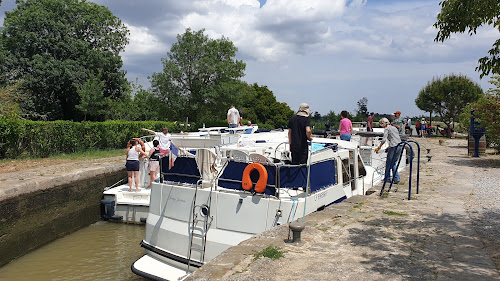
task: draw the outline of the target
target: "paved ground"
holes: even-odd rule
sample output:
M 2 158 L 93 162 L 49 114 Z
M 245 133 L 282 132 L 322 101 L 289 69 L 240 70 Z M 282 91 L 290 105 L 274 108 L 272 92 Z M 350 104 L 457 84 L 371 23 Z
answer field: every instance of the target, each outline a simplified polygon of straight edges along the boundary
M 33 160 L 12 161 L 13 168 L 9 168 L 7 163 L 2 163 L 6 166 L 0 174 L 0 201 L 16 196 L 21 196 L 26 193 L 47 189 L 89 177 L 101 174 L 119 171 L 124 169 L 125 156 L 117 156 L 117 157 L 88 160 L 75 160 L 71 161 L 65 160 L 59 162 L 55 161 Z
M 500 216 L 500 202 L 491 202 L 487 192 L 500 192 L 500 155 L 494 155 L 478 158 L 467 157 L 466 140 L 460 139 L 437 139 L 433 139 L 418 140 L 422 146 L 423 155 L 431 148 L 432 161 L 423 163 L 421 167 L 420 194 L 416 195 L 414 182 L 412 200 L 408 200 L 408 180 L 402 181 L 395 192 L 391 192 L 384 197 L 379 197 L 378 192 L 369 196 L 355 197 L 306 217 L 306 228 L 302 233 L 302 241 L 298 243 L 287 243 L 288 227 L 282 226 L 263 233 L 228 250 L 192 275 L 190 280 L 412 280 L 500 280 L 500 224 L 490 218 Z M 284 252 L 284 257 L 274 260 L 267 258 L 254 259 L 254 254 L 271 245 Z M 493 184 L 493 190 L 487 191 L 479 189 L 478 184 Z M 488 178 L 488 183 L 477 182 L 476 178 Z

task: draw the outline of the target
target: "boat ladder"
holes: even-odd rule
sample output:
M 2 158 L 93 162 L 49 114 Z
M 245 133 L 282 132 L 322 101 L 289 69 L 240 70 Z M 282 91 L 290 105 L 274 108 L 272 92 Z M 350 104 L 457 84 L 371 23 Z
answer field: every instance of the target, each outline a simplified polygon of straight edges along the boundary
M 197 183 L 193 200 L 192 219 L 191 223 L 189 248 L 188 257 L 188 271 L 190 270 L 190 266 L 198 263 L 192 261 L 192 255 L 193 251 L 200 252 L 200 257 L 199 262 L 203 265 L 205 256 L 206 240 L 207 232 L 210 227 L 211 222 L 212 218 L 210 215 L 210 207 L 206 204 L 196 205 L 196 197 L 199 186 Z

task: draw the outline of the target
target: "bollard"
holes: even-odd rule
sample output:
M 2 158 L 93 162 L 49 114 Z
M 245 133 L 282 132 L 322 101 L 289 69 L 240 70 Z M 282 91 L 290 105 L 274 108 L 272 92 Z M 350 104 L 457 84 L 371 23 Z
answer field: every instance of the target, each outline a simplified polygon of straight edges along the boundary
M 292 232 L 292 242 L 300 242 L 301 238 L 301 231 L 305 228 L 305 224 L 301 222 L 295 221 L 291 223 L 290 222 L 289 228 Z

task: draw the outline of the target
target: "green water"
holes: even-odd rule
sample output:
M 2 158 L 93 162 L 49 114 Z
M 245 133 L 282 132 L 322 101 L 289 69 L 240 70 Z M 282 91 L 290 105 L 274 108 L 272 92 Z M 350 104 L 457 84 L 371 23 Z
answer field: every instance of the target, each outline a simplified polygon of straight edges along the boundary
M 144 254 L 144 250 L 139 244 L 145 234 L 145 227 L 140 225 L 131 225 L 119 223 L 99 222 L 59 239 L 7 264 L 0 268 L 0 280 L 14 280 L 18 281 L 27 280 L 145 280 L 132 273 L 130 268 L 132 263 Z

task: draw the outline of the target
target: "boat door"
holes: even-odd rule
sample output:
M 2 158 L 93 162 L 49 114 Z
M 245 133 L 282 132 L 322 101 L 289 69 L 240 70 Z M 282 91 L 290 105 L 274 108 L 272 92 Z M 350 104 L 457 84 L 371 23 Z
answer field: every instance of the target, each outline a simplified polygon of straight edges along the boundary
M 351 197 L 352 195 L 352 190 L 355 189 L 354 172 L 354 167 L 352 163 L 351 157 L 352 151 L 349 151 L 349 157 L 342 158 L 341 161 L 342 178 L 343 186 L 344 191 L 347 197 Z

